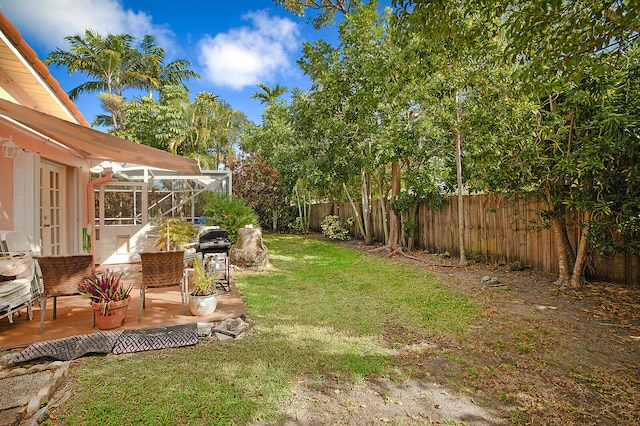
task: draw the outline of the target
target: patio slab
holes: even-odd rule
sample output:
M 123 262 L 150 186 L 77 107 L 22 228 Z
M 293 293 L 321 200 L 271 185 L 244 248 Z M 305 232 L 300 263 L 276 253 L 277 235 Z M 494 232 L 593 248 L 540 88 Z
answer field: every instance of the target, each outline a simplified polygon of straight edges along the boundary
M 208 316 L 194 316 L 190 314 L 188 306 L 185 306 L 185 315 L 182 314 L 181 299 L 179 287 L 146 289 L 146 305 L 140 322 L 137 321 L 140 300 L 139 291 L 140 274 L 139 267 L 128 265 L 129 269 L 124 280 L 135 285 L 131 293 L 132 298 L 124 325 L 115 330 L 134 330 L 152 327 L 164 326 L 202 321 L 222 320 L 239 316 L 247 313 L 243 299 L 231 279 L 230 292 L 225 292 L 220 295 L 216 311 Z M 14 317 L 13 325 L 5 319 L 0 321 L 0 349 L 21 348 L 33 343 L 98 332 L 100 329 L 92 326 L 93 320 L 92 308 L 87 297 L 81 296 L 58 297 L 57 306 L 57 320 L 52 320 L 53 304 L 52 297 L 47 302 L 47 309 L 42 336 L 38 334 L 40 315 L 40 308 L 36 305 L 33 310 L 33 320 L 28 320 L 25 314 Z

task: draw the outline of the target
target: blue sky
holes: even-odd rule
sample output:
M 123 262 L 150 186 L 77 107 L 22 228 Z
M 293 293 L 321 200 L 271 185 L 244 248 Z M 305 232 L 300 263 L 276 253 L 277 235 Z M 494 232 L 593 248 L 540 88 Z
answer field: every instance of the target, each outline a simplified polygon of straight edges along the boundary
M 165 48 L 168 62 L 177 59 L 187 59 L 202 78 L 188 82 L 192 97 L 202 90 L 213 93 L 247 115 L 250 120 L 259 123 L 263 105 L 249 97 L 258 90 L 257 84 L 262 81 L 272 88 L 276 83 L 291 88 L 298 87 L 306 90 L 310 84 L 295 62 L 301 57 L 302 42 L 322 39 L 335 43 L 336 28 L 330 28 L 316 31 L 305 17 L 298 17 L 276 5 L 270 0 L 202 0 L 198 1 L 152 0 L 0 0 L 0 11 L 15 25 L 29 45 L 43 58 L 56 48 L 68 49 L 64 36 L 82 34 L 88 28 L 107 34 L 129 33 L 139 41 L 146 34 L 154 35 L 159 46 Z M 89 123 L 101 111 L 95 94 L 84 94 L 75 102 Z M 65 68 L 50 67 L 51 71 L 66 92 L 86 80 L 79 74 L 69 75 Z

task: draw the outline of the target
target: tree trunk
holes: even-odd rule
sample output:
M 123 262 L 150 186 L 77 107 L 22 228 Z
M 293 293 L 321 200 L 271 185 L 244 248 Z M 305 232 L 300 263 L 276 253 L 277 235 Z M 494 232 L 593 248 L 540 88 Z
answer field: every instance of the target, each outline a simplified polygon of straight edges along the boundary
M 563 240 L 562 244 L 566 253 L 567 259 L 567 267 L 569 270 L 573 270 L 576 260 L 576 255 L 573 250 L 570 243 L 566 224 L 566 219 L 564 215 L 559 217 L 560 222 L 560 226 L 562 231 L 561 235 Z
M 312 203 L 312 197 L 310 189 L 308 192 L 308 197 L 309 197 L 307 206 L 309 207 L 305 210 L 305 233 L 309 233 L 310 224 L 310 220 Z
M 296 196 L 296 201 L 302 229 L 300 230 L 303 231 L 304 229 L 304 220 L 302 208 L 300 201 L 300 198 L 297 185 L 294 188 Z
M 386 173 L 386 166 L 383 166 L 379 175 L 381 178 L 376 177 L 376 174 L 372 175 L 372 179 L 374 179 L 377 185 L 380 204 L 381 216 L 383 224 L 384 239 L 384 243 L 387 244 L 389 240 L 389 228 L 388 213 L 386 209 L 386 202 L 388 195 L 389 190 L 384 186 L 385 184 L 384 177 Z
M 468 264 L 466 256 L 464 233 L 465 227 L 464 214 L 462 168 L 462 137 L 459 128 L 461 117 L 461 110 L 459 106 L 459 93 L 457 90 L 456 95 L 456 103 L 457 107 L 456 114 L 456 128 L 453 130 L 456 138 L 456 163 L 457 175 L 458 197 L 458 222 L 459 244 L 459 250 L 460 254 L 459 261 L 459 266 L 465 266 Z
M 263 245 L 262 234 L 260 228 L 240 228 L 238 231 L 238 238 L 236 244 L 231 247 L 229 254 L 231 263 L 238 266 L 247 267 L 267 267 L 269 264 L 269 257 L 267 248 Z
M 550 224 L 553 235 L 554 242 L 558 256 L 558 261 L 559 275 L 556 284 L 560 286 L 567 286 L 570 284 L 571 276 L 571 272 L 562 233 L 565 231 L 562 228 L 560 218 L 555 216 L 550 219 Z
M 563 218 L 555 214 L 553 214 L 550 219 L 550 225 L 552 232 L 552 236 L 558 257 L 558 265 L 559 275 L 556 284 L 560 286 L 569 286 L 571 279 L 571 271 L 568 253 L 571 249 L 566 234 L 566 227 Z M 552 194 L 551 184 L 547 182 L 546 187 L 547 204 L 550 210 L 555 210 L 554 200 Z
M 400 236 L 401 226 L 400 219 L 393 210 L 389 210 L 389 235 L 388 246 L 394 250 L 401 247 Z M 401 171 L 400 164 L 397 160 L 392 163 L 392 176 L 391 183 L 392 189 L 391 199 L 396 200 L 400 194 L 401 186 Z
M 569 285 L 572 288 L 580 288 L 584 282 L 584 271 L 586 266 L 588 242 L 587 236 L 589 232 L 592 212 L 584 212 L 580 235 L 579 242 L 576 252 L 576 260 L 574 266 L 573 271 Z
M 364 227 L 365 234 L 364 236 L 365 244 L 369 245 L 373 244 L 373 230 L 372 217 L 371 194 L 371 187 L 369 179 L 367 179 L 367 172 L 363 169 L 361 172 L 361 189 L 362 207 Z
M 355 217 L 355 223 L 360 233 L 363 238 L 365 237 L 365 233 L 361 216 L 355 204 L 352 199 L 348 190 L 345 183 L 343 181 L 343 187 L 344 189 L 348 199 L 352 207 Z
M 384 244 L 388 243 L 389 239 L 389 226 L 388 213 L 386 209 L 386 194 L 383 193 L 383 189 L 381 185 L 379 187 L 379 197 L 380 201 L 381 213 L 383 223 L 384 239 Z
M 402 247 L 408 247 L 407 242 L 407 233 L 406 226 L 408 218 L 408 214 L 406 212 L 402 212 L 400 215 L 401 231 L 401 243 Z

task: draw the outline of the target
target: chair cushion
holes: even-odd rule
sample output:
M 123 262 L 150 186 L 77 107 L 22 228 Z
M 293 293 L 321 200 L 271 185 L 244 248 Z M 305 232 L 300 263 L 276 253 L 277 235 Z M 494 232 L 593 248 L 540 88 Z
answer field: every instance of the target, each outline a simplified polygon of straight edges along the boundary
M 31 288 L 31 280 L 26 278 L 18 279 L 12 281 L 0 283 L 0 306 L 14 308 L 27 302 L 32 299 Z
M 20 278 L 30 278 L 33 274 L 33 259 L 29 256 L 22 257 L 18 257 L 7 259 L 0 260 L 0 276 Z

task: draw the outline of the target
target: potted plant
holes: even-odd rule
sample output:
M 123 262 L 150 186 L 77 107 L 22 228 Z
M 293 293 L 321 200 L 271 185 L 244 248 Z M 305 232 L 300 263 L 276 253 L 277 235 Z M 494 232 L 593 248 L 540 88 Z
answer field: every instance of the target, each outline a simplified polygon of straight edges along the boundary
M 208 315 L 214 312 L 217 306 L 218 300 L 218 293 L 216 287 L 217 278 L 221 275 L 219 273 L 215 276 L 207 274 L 204 266 L 200 260 L 196 259 L 192 273 L 193 285 L 189 294 L 189 303 L 191 314 L 198 316 L 203 316 Z
M 78 286 L 79 294 L 89 297 L 94 310 L 95 319 L 97 324 L 100 329 L 110 329 L 120 327 L 124 322 L 128 306 L 131 298 L 130 293 L 133 287 L 132 285 L 125 286 L 121 280 L 124 272 L 105 271 L 100 273 L 94 273 L 91 277 L 84 279 Z

